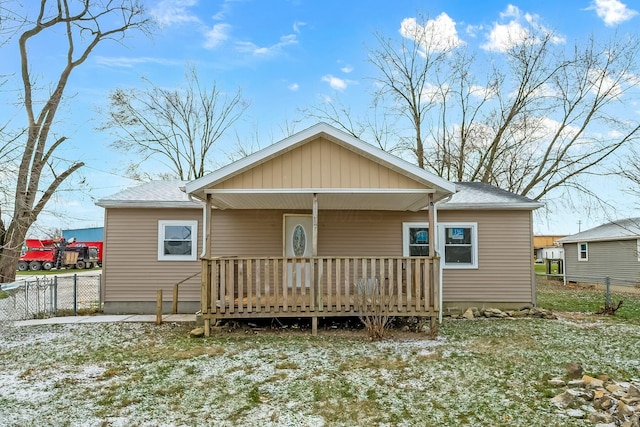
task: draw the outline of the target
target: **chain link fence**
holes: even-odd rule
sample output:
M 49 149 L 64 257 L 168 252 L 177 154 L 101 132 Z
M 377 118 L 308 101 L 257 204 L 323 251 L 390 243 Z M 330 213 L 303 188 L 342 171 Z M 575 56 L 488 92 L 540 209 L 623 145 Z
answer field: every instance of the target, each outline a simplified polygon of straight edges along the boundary
M 0 300 L 0 321 L 10 321 L 59 316 L 75 315 L 98 311 L 102 310 L 101 290 L 102 274 L 94 275 L 80 275 L 46 276 L 24 280 L 2 285 L 2 291 L 5 297 Z
M 542 307 L 564 310 L 590 312 L 609 314 L 615 313 L 620 307 L 622 311 L 631 311 L 631 315 L 640 315 L 640 280 L 632 280 L 608 276 L 597 276 L 562 274 L 543 274 L 537 273 L 536 278 L 538 293 L 538 297 L 543 299 L 540 303 L 545 303 L 550 307 Z M 544 300 L 545 292 L 549 292 L 550 299 Z

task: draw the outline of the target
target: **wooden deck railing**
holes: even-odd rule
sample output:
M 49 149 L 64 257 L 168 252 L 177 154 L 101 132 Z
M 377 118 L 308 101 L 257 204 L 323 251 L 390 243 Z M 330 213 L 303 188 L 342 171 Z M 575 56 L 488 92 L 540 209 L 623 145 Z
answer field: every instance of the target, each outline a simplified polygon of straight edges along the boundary
M 215 258 L 202 260 L 202 315 L 207 324 L 209 319 L 267 317 L 307 317 L 357 315 L 361 309 L 357 299 L 368 292 L 376 292 L 375 304 L 382 304 L 382 311 L 391 315 L 406 316 L 437 316 L 439 309 L 439 257 L 319 257 L 309 258 L 257 257 L 253 258 Z M 363 289 L 364 284 L 372 289 Z M 373 290 L 371 283 L 376 284 Z

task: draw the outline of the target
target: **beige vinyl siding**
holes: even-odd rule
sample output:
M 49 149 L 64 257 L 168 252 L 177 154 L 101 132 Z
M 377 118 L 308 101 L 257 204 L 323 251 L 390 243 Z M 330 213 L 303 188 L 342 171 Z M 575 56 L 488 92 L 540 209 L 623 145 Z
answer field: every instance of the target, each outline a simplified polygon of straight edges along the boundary
M 198 220 L 198 255 L 202 247 L 202 211 L 197 209 L 107 209 L 105 220 L 105 242 L 103 268 L 105 287 L 104 293 L 105 302 L 124 301 L 155 301 L 157 290 L 163 289 L 165 301 L 171 301 L 174 284 L 199 271 L 201 265 L 199 261 L 158 261 L 158 220 Z M 200 277 L 196 276 L 180 286 L 180 301 L 198 301 L 200 297 Z
M 445 269 L 443 273 L 443 300 L 450 301 L 533 302 L 532 289 L 532 262 L 531 215 L 529 211 L 440 211 L 439 222 L 477 222 L 479 268 L 465 270 Z M 105 301 L 155 301 L 157 289 L 164 289 L 167 302 L 171 297 L 172 286 L 201 268 L 199 261 L 157 261 L 158 220 L 170 219 L 197 220 L 199 225 L 198 244 L 200 250 L 202 243 L 202 212 L 197 209 L 117 209 L 107 209 L 105 228 L 106 238 L 104 266 L 105 285 Z M 318 256 L 402 256 L 402 222 L 427 222 L 427 212 L 359 211 L 320 211 L 319 215 Z M 273 210 L 225 210 L 212 213 L 212 256 L 270 256 L 279 257 L 283 255 L 283 214 L 288 213 L 307 213 L 311 212 Z M 200 278 L 196 277 L 181 285 L 180 301 L 199 301 Z
M 533 303 L 533 280 L 531 222 L 531 211 L 481 211 L 439 211 L 439 222 L 476 222 L 478 233 L 478 269 L 445 269 L 443 273 L 443 301 L 473 301 L 512 302 Z M 320 211 L 318 217 L 318 256 L 402 256 L 402 222 L 427 222 L 427 212 L 359 211 Z M 311 212 L 271 210 L 263 211 L 215 211 L 213 215 L 213 227 L 214 231 L 212 253 L 216 256 L 282 256 L 282 226 L 284 213 L 307 213 Z
M 212 215 L 212 256 L 217 257 L 233 256 L 242 257 L 279 257 L 283 255 L 282 245 L 283 233 L 283 211 L 277 210 L 213 210 Z
M 640 262 L 638 262 L 637 243 L 636 239 L 628 240 L 588 242 L 588 261 L 578 261 L 578 243 L 572 243 L 564 244 L 565 254 L 565 271 L 567 275 L 567 280 L 574 280 L 578 281 L 587 279 L 571 276 L 588 276 L 600 281 L 606 276 L 610 276 L 613 284 L 617 278 L 626 281 L 640 282 Z
M 443 274 L 443 301 L 463 301 L 470 302 L 477 301 L 533 303 L 533 255 L 531 229 L 531 212 L 518 210 L 491 211 L 487 210 L 465 210 L 463 211 L 440 211 L 438 217 L 439 222 L 477 222 L 478 238 L 478 269 L 444 269 Z
M 213 188 L 220 189 L 298 188 L 424 188 L 419 183 L 388 168 L 366 158 L 324 138 L 318 138 L 242 173 L 228 179 Z
M 427 213 L 376 211 L 320 211 L 318 215 L 318 256 L 402 256 L 402 221 L 427 221 Z M 212 256 L 283 256 L 283 214 L 311 214 L 311 211 L 259 210 L 227 210 L 214 211 L 212 217 L 213 237 Z

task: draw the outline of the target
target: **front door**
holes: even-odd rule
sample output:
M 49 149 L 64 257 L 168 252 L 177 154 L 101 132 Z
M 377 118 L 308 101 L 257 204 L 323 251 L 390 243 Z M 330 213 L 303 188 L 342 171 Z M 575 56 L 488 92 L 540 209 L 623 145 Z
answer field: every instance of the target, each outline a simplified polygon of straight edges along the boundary
M 311 258 L 313 250 L 312 243 L 313 224 L 312 215 L 300 214 L 284 214 L 284 256 L 288 258 Z M 300 262 L 300 260 L 292 261 L 287 262 L 287 278 L 289 287 L 295 286 L 300 288 L 304 282 L 305 287 L 310 287 L 310 278 L 311 270 L 309 261 Z

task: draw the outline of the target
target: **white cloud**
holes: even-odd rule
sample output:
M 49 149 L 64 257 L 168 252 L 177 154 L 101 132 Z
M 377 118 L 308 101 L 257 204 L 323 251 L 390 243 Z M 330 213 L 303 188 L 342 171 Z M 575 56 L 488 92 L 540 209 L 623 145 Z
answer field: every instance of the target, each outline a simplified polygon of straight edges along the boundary
M 442 52 L 456 47 L 464 43 L 458 36 L 456 29 L 456 24 L 447 14 L 443 12 L 436 19 L 428 20 L 423 26 L 419 24 L 415 18 L 405 18 L 401 23 L 399 32 L 404 37 L 413 40 L 424 48 L 427 54 L 435 52 Z
M 288 89 L 292 91 L 296 91 L 300 88 L 299 87 L 298 83 L 293 83 L 289 85 L 288 84 Z
M 487 86 L 472 85 L 469 91 L 470 95 L 478 98 L 485 99 L 489 99 L 497 94 L 497 86 L 490 87 L 492 86 L 486 87 Z
M 171 60 L 162 58 L 146 57 L 113 57 L 95 56 L 94 59 L 96 63 L 102 65 L 110 67 L 114 67 L 131 68 L 137 65 L 149 63 L 164 65 L 181 65 L 182 61 Z
M 444 103 L 446 95 L 449 91 L 449 85 L 437 86 L 427 83 L 424 88 L 422 94 L 424 101 L 422 102 L 436 103 L 440 104 Z
M 194 6 L 197 2 L 197 0 L 161 0 L 154 8 L 150 9 L 150 14 L 160 26 L 169 26 L 175 24 L 180 24 L 192 22 L 200 22 L 200 19 L 194 14 L 189 11 L 189 7 Z
M 519 18 L 521 14 L 521 13 L 520 9 L 516 6 L 509 4 L 506 9 L 502 12 L 501 11 L 500 16 L 502 19 L 507 18 Z
M 596 94 L 601 94 L 608 93 L 608 97 L 617 98 L 622 95 L 623 91 L 619 83 L 613 78 L 608 75 L 603 75 L 604 70 L 591 70 L 589 74 L 590 83 L 593 84 L 592 93 Z
M 468 25 L 465 29 L 465 33 L 471 37 L 476 37 L 478 33 L 479 32 L 483 29 L 483 25 Z
M 330 74 L 323 76 L 321 80 L 328 83 L 333 90 L 343 91 L 348 87 L 348 83 L 345 79 L 341 79 Z
M 289 34 L 281 37 L 279 42 L 273 45 L 261 47 L 251 42 L 237 42 L 236 45 L 238 51 L 245 53 L 250 53 L 259 56 L 271 56 L 276 54 L 280 52 L 285 46 L 297 44 L 298 42 L 296 34 Z
M 341 70 L 342 72 L 347 74 L 352 72 L 355 69 L 352 66 L 348 65 L 347 65 L 341 68 Z
M 565 42 L 565 37 L 555 34 L 549 29 L 540 23 L 540 19 L 538 15 L 525 13 L 515 6 L 510 4 L 500 15 L 501 19 L 511 18 L 508 23 L 495 23 L 487 36 L 487 42 L 481 45 L 482 49 L 493 51 L 504 52 L 526 40 L 535 43 L 541 41 L 534 38 L 529 29 L 533 29 L 545 36 L 551 36 L 551 42 L 555 44 L 561 44 Z
M 301 27 L 307 25 L 305 22 L 297 21 L 295 21 L 293 25 L 293 30 L 294 32 L 299 34 L 300 32 Z
M 505 25 L 499 24 L 495 24 L 493 28 L 487 37 L 487 42 L 480 47 L 486 50 L 503 52 L 523 41 L 529 37 L 529 31 L 521 26 L 522 25 L 516 21 L 512 21 Z
M 228 39 L 229 37 L 228 33 L 231 27 L 229 24 L 222 23 L 220 24 L 216 24 L 209 30 L 205 33 L 205 37 L 204 48 L 211 49 L 215 48 Z
M 639 13 L 635 10 L 629 9 L 625 4 L 618 0 L 594 0 L 586 10 L 595 10 L 598 17 L 602 19 L 606 26 L 614 26 L 623 22 L 629 20 Z

